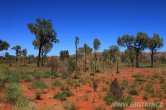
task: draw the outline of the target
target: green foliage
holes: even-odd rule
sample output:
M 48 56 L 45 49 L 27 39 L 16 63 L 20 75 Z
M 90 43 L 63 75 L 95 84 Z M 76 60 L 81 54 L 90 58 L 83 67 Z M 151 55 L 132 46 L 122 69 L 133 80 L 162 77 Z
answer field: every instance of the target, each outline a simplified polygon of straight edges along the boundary
M 31 84 L 31 88 L 34 89 L 42 89 L 47 88 L 47 85 L 44 81 L 40 80 L 38 81 L 36 81 Z
M 128 48 L 129 47 L 133 46 L 134 44 L 134 38 L 135 40 L 134 36 L 132 36 L 125 34 L 127 35 L 124 35 L 120 37 L 118 37 L 117 42 L 119 46 L 123 46 Z
M 17 101 L 13 110 L 35 110 L 35 109 L 32 105 L 30 101 L 26 98 L 24 97 L 20 97 Z
M 136 78 L 134 81 L 134 85 L 140 85 L 145 82 L 147 81 L 144 79 Z
M 145 89 L 145 91 L 149 94 L 154 94 L 154 90 L 152 86 L 154 85 L 152 84 L 147 84 L 144 89 Z
M 65 102 L 63 106 L 65 110 L 76 110 L 76 106 L 75 103 L 71 102 Z
M 92 53 L 92 48 L 86 44 L 86 53 L 88 54 Z M 85 51 L 84 47 L 80 47 L 79 49 L 78 47 L 78 54 L 82 55 L 83 53 L 84 55 L 84 49 Z
M 7 101 L 11 102 L 12 104 L 16 104 L 16 103 L 18 100 L 22 95 L 23 90 L 19 84 L 17 83 L 10 83 L 10 84 L 6 91 L 6 97 Z
M 29 22 L 28 27 L 31 33 L 35 35 L 36 37 L 36 38 L 33 42 L 34 47 L 39 50 L 38 55 L 38 60 L 37 64 L 39 67 L 40 61 L 41 54 L 43 57 L 43 54 L 47 54 L 51 49 L 53 47 L 53 43 L 57 43 L 60 41 L 57 38 L 57 34 L 55 30 L 54 31 L 53 26 L 51 20 L 41 19 L 37 18 L 36 21 L 36 23 L 32 24 L 34 23 L 30 23 Z
M 61 100 L 62 101 L 66 100 L 66 97 L 69 97 L 75 95 L 68 89 L 63 90 L 61 93 L 57 93 L 54 97 L 54 99 Z
M 94 39 L 93 43 L 93 47 L 95 51 L 98 50 L 101 44 L 100 42 L 97 38 L 95 39 Z
M 105 101 L 107 105 L 109 105 L 116 102 L 120 103 L 124 103 L 127 105 L 125 107 L 129 105 L 134 101 L 132 97 L 130 96 L 125 97 L 127 98 L 120 98 L 120 99 L 113 96 L 105 96 L 104 98 L 104 102 Z M 119 110 L 123 109 L 122 110 L 124 109 L 123 105 L 122 107 L 115 107 L 117 106 L 113 107 L 114 110 L 118 108 L 120 108 L 117 110 L 121 109 Z
M 63 50 L 65 51 L 60 51 L 60 58 L 61 60 L 68 59 L 69 58 L 69 54 L 68 50 Z
M 133 86 L 130 90 L 130 94 L 133 95 L 138 95 L 138 92 Z
M 58 80 L 56 80 L 52 82 L 52 86 L 64 87 L 63 83 L 62 83 Z
M 9 43 L 0 39 L 0 51 L 5 50 L 6 50 L 10 47 Z

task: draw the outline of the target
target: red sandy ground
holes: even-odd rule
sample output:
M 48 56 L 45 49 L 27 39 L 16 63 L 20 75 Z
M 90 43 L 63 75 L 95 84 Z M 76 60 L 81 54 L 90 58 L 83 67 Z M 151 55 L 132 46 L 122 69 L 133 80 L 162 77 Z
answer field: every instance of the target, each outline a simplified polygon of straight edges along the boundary
M 81 86 L 77 88 L 77 90 L 70 87 L 70 89 L 74 94 L 74 96 L 69 97 L 68 96 L 67 101 L 71 101 L 75 103 L 77 108 L 77 110 L 95 110 L 96 106 L 101 106 L 106 110 L 111 110 L 111 107 L 107 105 L 106 104 L 104 100 L 103 102 L 103 97 L 107 95 L 106 92 L 101 91 L 103 87 L 106 87 L 106 89 L 108 85 L 101 81 L 98 86 L 97 92 L 94 92 L 92 87 L 90 87 L 90 84 L 88 84 L 84 85 L 80 84 Z M 59 101 L 55 99 L 53 99 L 53 97 L 60 89 L 59 87 L 55 87 L 54 90 L 49 87 L 48 88 L 44 90 L 44 92 L 41 97 L 41 100 L 35 100 L 35 96 L 34 91 L 33 91 L 30 89 L 29 88 L 32 82 L 20 82 L 24 90 L 24 95 L 31 99 L 36 109 L 40 110 L 41 107 L 48 106 L 50 107 L 53 106 L 53 109 L 56 110 L 64 110 L 63 108 L 63 104 L 64 102 Z M 130 84 L 129 85 L 133 83 L 134 79 L 131 75 L 141 74 L 145 76 L 150 76 L 156 73 L 160 73 L 164 71 L 166 72 L 166 69 L 162 68 L 153 68 L 155 69 L 149 68 L 121 68 L 120 72 L 118 75 L 115 73 L 115 69 L 110 71 L 114 74 L 108 74 L 108 72 L 97 74 L 95 76 L 96 79 L 103 79 L 108 81 L 111 83 L 114 78 L 118 78 L 118 81 L 127 80 L 128 80 Z M 143 95 L 144 95 L 144 91 L 140 91 L 142 92 L 139 92 L 139 96 L 133 96 L 134 100 L 134 102 L 142 102 L 140 101 L 147 102 L 153 102 L 155 98 L 151 97 L 147 100 L 146 101 L 142 99 Z M 0 106 L 0 110 L 12 110 L 10 109 L 14 106 L 6 102 L 0 102 L 1 105 L 5 105 L 3 106 L 4 107 Z M 129 108 L 125 108 L 125 110 L 145 110 L 145 108 L 136 107 L 138 108 L 127 107 Z M 44 78 L 46 79 L 41 79 L 43 80 L 49 85 L 51 85 L 51 82 L 56 79 L 54 79 Z M 164 108 L 162 109 L 166 109 L 166 96 L 165 98 L 161 98 L 160 101 L 164 103 Z M 159 83 L 155 83 L 153 87 L 155 89 L 161 88 Z M 82 97 L 85 95 L 86 93 L 88 96 L 88 100 L 86 101 L 84 101 Z M 81 73 L 85 75 L 82 76 L 86 76 L 90 77 L 88 73 Z M 125 90 L 123 94 L 126 95 L 130 94 Z M 64 82 L 62 79 L 60 80 Z M 87 92 L 88 90 L 88 94 Z

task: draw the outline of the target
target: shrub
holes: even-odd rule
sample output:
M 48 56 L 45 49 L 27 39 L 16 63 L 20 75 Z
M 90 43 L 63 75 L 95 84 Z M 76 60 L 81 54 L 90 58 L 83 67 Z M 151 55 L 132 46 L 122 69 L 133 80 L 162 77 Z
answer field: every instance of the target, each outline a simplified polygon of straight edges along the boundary
M 64 109 L 67 110 L 76 110 L 76 106 L 75 103 L 71 102 L 65 102 L 64 105 Z
M 52 86 L 54 86 L 63 87 L 64 86 L 63 83 L 62 83 L 58 80 L 56 80 L 52 82 Z
M 40 100 L 41 98 L 41 94 L 40 90 L 36 90 L 35 93 L 35 98 L 36 100 Z
M 30 72 L 22 72 L 21 77 L 22 80 L 26 82 L 28 82 L 32 81 L 33 76 L 31 75 L 34 75 Z
M 36 81 L 32 83 L 31 88 L 34 89 L 42 89 L 47 88 L 47 85 L 44 81 L 40 80 L 41 81 Z
M 58 93 L 54 96 L 54 100 L 55 99 L 63 101 L 67 99 L 65 98 L 68 97 L 75 95 L 73 93 L 68 90 L 63 91 L 62 93 Z
M 138 78 L 137 77 L 134 81 L 134 85 L 140 85 L 145 82 L 146 82 L 146 80 Z
M 152 84 L 147 84 L 144 89 L 146 89 L 144 90 L 150 94 L 154 94 L 154 90 L 153 89 Z
M 13 110 L 34 110 L 34 107 L 33 107 L 28 99 L 24 97 L 20 97 L 17 101 Z
M 107 105 L 109 105 L 113 102 L 115 101 L 114 97 L 106 96 L 104 97 L 104 101 L 105 101 Z
M 66 100 L 66 94 L 62 93 L 59 93 L 55 95 L 54 98 L 55 99 L 63 101 Z
M 11 83 L 7 89 L 6 92 L 6 97 L 7 101 L 11 102 L 12 104 L 16 104 L 16 103 L 20 96 L 21 98 L 23 90 L 21 87 L 18 83 Z
M 138 95 L 138 92 L 133 86 L 130 90 L 130 94 L 133 95 Z

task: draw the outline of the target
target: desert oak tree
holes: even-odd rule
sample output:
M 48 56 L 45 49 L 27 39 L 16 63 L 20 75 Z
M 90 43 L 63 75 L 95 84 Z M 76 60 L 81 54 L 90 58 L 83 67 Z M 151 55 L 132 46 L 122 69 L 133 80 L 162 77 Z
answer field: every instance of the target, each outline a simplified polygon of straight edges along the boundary
M 54 43 L 58 43 L 59 40 L 57 38 L 57 34 L 55 30 L 53 28 L 51 20 L 41 19 L 37 18 L 36 21 L 36 23 L 32 24 L 34 23 L 30 23 L 29 22 L 28 27 L 31 33 L 35 35 L 36 37 L 34 41 L 33 40 L 33 45 L 35 46 L 35 49 L 36 47 L 39 51 L 38 52 L 38 58 L 37 64 L 38 68 L 40 65 L 40 61 L 43 47 L 45 47 L 47 44 L 52 43 L 50 44 Z M 36 44 L 38 45 L 34 45 L 35 44 Z

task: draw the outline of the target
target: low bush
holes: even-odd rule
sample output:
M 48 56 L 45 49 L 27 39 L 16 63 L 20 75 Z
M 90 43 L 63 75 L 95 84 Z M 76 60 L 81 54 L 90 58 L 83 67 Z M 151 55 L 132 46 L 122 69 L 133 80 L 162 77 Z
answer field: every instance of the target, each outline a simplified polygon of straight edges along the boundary
M 41 91 L 39 89 L 35 91 L 35 98 L 36 100 L 40 100 L 41 98 Z
M 40 81 L 36 81 L 31 84 L 31 88 L 34 89 L 42 89 L 47 88 L 47 84 L 43 81 L 41 79 Z
M 147 81 L 145 79 L 137 78 L 134 80 L 133 86 L 134 84 L 134 86 L 143 84 L 143 83 Z
M 61 87 L 65 86 L 62 84 L 64 83 L 62 83 L 58 80 L 56 80 L 52 82 L 52 86 Z
M 32 105 L 30 101 L 26 98 L 24 97 L 20 97 L 17 101 L 15 105 L 14 109 L 11 110 L 35 110 L 35 109 Z
M 138 95 L 138 91 L 133 87 L 132 87 L 129 92 L 130 92 L 130 95 Z
M 154 90 L 152 86 L 154 85 L 152 84 L 147 84 L 144 89 L 145 89 L 145 91 L 149 94 L 154 94 Z
M 60 93 L 58 93 L 54 96 L 54 100 L 55 99 L 63 101 L 67 99 L 65 98 L 68 97 L 75 95 L 69 90 L 65 90 Z
M 16 104 L 16 103 L 18 100 L 22 95 L 23 90 L 20 85 L 19 83 L 10 83 L 10 84 L 6 91 L 6 97 L 7 101 L 11 102 L 12 104 Z

